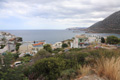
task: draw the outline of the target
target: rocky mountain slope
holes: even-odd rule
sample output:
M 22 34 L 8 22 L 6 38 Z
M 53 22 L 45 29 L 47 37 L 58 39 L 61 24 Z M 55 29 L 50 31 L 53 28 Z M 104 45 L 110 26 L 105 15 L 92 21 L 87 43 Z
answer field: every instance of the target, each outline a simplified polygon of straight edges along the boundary
M 116 12 L 106 18 L 102 21 L 100 21 L 94 24 L 87 29 L 89 33 L 90 32 L 104 33 L 120 33 L 120 11 L 119 11 L 117 12 Z

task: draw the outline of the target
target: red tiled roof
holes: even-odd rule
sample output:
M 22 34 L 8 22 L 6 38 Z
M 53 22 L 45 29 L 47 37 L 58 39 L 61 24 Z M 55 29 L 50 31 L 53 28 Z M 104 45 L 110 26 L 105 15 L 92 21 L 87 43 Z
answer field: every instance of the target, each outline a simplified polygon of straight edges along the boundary
M 16 39 L 14 38 L 10 39 L 8 40 L 10 41 L 14 41 Z
M 85 43 L 81 43 L 79 44 L 83 44 Z
M 43 45 L 44 43 L 45 42 L 40 42 L 36 44 L 33 44 L 33 46 Z

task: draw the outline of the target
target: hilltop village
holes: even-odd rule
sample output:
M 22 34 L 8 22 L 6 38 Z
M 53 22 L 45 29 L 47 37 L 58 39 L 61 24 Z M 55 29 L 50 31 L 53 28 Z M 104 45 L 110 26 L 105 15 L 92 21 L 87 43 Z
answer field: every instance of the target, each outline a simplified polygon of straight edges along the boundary
M 64 41 L 57 42 L 54 44 L 47 44 L 45 40 L 35 41 L 23 41 L 22 37 L 16 37 L 16 36 L 6 32 L 0 32 L 0 71 L 0 80 L 14 80 L 12 79 L 21 80 L 87 80 L 85 76 L 89 74 L 88 78 L 94 77 L 95 79 L 106 80 L 98 77 L 102 75 L 106 78 L 110 78 L 110 80 L 117 80 L 112 76 L 107 75 L 113 70 L 112 72 L 117 73 L 120 71 L 119 68 L 115 68 L 115 66 L 119 66 L 120 62 L 118 56 L 120 56 L 119 54 L 120 50 L 119 51 L 120 45 L 120 39 L 115 36 L 108 36 L 88 35 L 84 34 L 78 35 L 74 35 L 76 36 L 71 39 L 63 40 Z M 108 68 L 110 67 L 109 65 L 111 65 L 114 67 Z M 116 77 L 117 75 L 111 74 Z M 103 71 L 105 72 L 107 73 L 103 73 Z M 108 65 L 106 65 L 107 62 Z M 110 61 L 113 60 L 112 62 Z

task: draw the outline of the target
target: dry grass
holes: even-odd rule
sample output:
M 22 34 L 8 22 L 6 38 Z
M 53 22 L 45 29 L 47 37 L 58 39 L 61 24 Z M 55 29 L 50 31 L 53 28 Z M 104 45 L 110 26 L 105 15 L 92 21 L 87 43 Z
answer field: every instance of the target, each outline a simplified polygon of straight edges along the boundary
M 98 74 L 98 75 L 107 77 L 109 80 L 120 80 L 120 57 L 117 58 L 117 59 L 114 57 L 110 58 L 112 59 L 104 58 L 102 58 L 98 60 L 97 59 L 96 71 Z
M 92 66 L 85 65 L 84 66 L 80 66 L 80 68 L 79 72 L 81 75 L 82 76 L 88 75 L 90 73 L 91 67 Z

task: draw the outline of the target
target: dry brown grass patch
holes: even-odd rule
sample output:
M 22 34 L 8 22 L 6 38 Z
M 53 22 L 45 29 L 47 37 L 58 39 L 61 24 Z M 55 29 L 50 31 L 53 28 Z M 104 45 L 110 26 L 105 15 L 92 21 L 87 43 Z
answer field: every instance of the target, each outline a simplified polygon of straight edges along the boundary
M 120 80 L 120 75 L 119 77 L 120 73 L 120 57 L 118 58 L 113 57 L 110 59 L 102 57 L 101 59 L 97 60 L 96 71 L 98 75 L 102 76 L 106 76 L 108 79 L 113 80 Z

